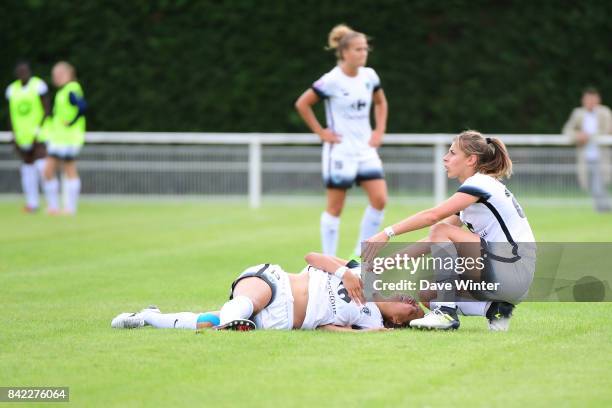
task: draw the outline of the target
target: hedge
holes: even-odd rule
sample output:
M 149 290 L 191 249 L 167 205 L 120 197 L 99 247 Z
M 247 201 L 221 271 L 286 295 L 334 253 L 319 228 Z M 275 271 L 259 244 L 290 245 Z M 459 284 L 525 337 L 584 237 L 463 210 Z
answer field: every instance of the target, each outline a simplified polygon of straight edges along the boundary
M 34 72 L 49 82 L 51 65 L 62 58 L 75 64 L 90 106 L 89 130 L 170 131 L 302 132 L 307 130 L 293 109 L 293 102 L 312 82 L 335 65 L 334 55 L 323 50 L 330 27 L 343 21 L 371 36 L 374 49 L 368 63 L 380 74 L 390 105 L 389 132 L 455 132 L 469 127 L 492 133 L 558 132 L 572 107 L 578 104 L 582 88 L 593 84 L 612 99 L 612 18 L 612 1 L 442 1 L 323 1 L 301 0 L 273 1 L 140 1 L 8 0 L 0 2 L 2 58 L 1 85 L 12 82 L 14 62 L 23 57 L 31 62 Z M 0 107 L 1 122 L 6 129 L 7 103 Z

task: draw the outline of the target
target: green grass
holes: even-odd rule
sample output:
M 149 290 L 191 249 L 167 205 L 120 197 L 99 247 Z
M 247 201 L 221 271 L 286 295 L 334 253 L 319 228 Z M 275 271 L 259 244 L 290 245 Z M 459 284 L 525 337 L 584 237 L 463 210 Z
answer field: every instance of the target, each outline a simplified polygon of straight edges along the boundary
M 18 202 L 0 202 L 0 386 L 70 386 L 72 406 L 87 406 L 371 406 L 612 406 L 612 304 L 526 303 L 519 306 L 509 333 L 489 333 L 482 318 L 462 318 L 462 328 L 454 333 L 405 330 L 385 333 L 255 332 L 250 333 L 210 332 L 195 336 L 192 331 L 143 329 L 130 331 L 109 329 L 110 319 L 120 312 L 135 311 L 153 302 L 164 311 L 200 311 L 217 308 L 226 298 L 231 280 L 247 266 L 264 262 L 280 263 L 288 271 L 300 271 L 304 253 L 319 249 L 319 203 L 296 205 L 266 203 L 256 212 L 238 203 L 85 202 L 76 218 L 28 216 L 18 212 Z M 525 206 L 537 238 L 542 241 L 612 241 L 612 216 L 595 214 L 588 208 L 550 208 Z M 340 254 L 350 254 L 356 237 L 362 205 L 351 204 L 343 215 Z M 391 203 L 386 220 L 394 221 L 420 208 Z

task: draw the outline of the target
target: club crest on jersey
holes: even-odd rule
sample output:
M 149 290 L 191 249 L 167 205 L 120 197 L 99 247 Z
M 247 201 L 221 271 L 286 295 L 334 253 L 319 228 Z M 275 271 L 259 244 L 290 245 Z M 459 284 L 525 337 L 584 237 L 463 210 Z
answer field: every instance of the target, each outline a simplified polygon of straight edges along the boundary
M 361 311 L 364 314 L 368 316 L 371 316 L 371 312 L 369 308 L 366 306 L 364 306 Z
M 17 111 L 19 115 L 24 116 L 28 115 L 31 111 L 32 110 L 32 106 L 30 102 L 28 101 L 22 101 L 18 104 L 17 109 Z

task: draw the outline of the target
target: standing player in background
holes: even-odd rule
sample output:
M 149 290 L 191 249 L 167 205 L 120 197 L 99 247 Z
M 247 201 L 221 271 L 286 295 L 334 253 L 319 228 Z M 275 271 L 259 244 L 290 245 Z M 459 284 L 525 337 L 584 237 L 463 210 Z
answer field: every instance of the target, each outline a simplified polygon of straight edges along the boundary
M 65 186 L 67 190 L 64 214 L 75 214 L 77 210 L 77 205 L 81 184 L 76 165 L 76 159 L 84 143 L 85 125 L 84 113 L 87 107 L 81 86 L 76 80 L 76 72 L 73 66 L 66 62 L 59 62 L 53 67 L 52 74 L 53 83 L 58 89 L 54 100 L 52 130 L 48 143 L 48 158 L 44 174 L 45 180 L 44 189 L 47 200 L 49 214 L 59 214 L 59 182 L 56 173 L 61 164 L 66 179 Z
M 41 79 L 32 75 L 29 63 L 21 61 L 15 66 L 15 74 L 17 79 L 7 87 L 5 94 L 9 104 L 10 115 L 9 117 L 10 127 L 13 133 L 16 150 L 23 162 L 20 168 L 22 190 L 26 198 L 25 212 L 32 213 L 39 209 L 39 190 L 42 178 L 46 153 L 46 149 L 42 137 L 41 130 L 44 122 L 50 112 L 50 103 L 47 84 Z
M 295 105 L 297 110 L 310 129 L 320 137 L 323 142 L 323 178 L 327 188 L 327 206 L 320 219 L 323 254 L 335 255 L 337 248 L 340 216 L 343 209 L 347 191 L 355 182 L 361 186 L 368 196 L 369 202 L 362 219 L 359 239 L 355 251 L 356 255 L 361 254 L 361 242 L 377 232 L 383 220 L 385 206 L 387 199 L 387 189 L 382 164 L 376 149 L 381 145 L 386 128 L 388 108 L 386 98 L 381 86 L 379 77 L 372 68 L 365 67 L 369 50 L 367 38 L 363 33 L 357 32 L 345 25 L 337 25 L 329 34 L 329 49 L 335 50 L 338 63 L 332 70 L 325 74 L 300 96 Z M 314 114 L 312 106 L 321 100 L 325 101 L 327 127 L 323 128 Z M 373 131 L 370 123 L 370 109 L 373 101 L 376 127 Z

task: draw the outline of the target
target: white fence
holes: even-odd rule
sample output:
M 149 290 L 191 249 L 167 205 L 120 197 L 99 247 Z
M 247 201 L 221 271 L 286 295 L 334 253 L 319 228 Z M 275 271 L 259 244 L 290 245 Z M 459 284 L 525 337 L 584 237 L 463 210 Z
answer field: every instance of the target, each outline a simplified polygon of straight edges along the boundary
M 260 207 L 263 192 L 263 173 L 270 176 L 270 184 L 286 184 L 283 191 L 291 193 L 314 190 L 313 180 L 320 180 L 320 141 L 313 134 L 217 133 L 88 132 L 86 136 L 87 144 L 78 166 L 85 172 L 90 171 L 90 177 L 84 177 L 84 184 L 96 185 L 96 177 L 100 183 L 125 183 L 125 189 L 120 194 L 153 193 L 161 188 L 160 184 L 175 186 L 182 183 L 195 185 L 206 174 L 210 175 L 209 184 L 230 172 L 233 176 L 215 191 L 192 186 L 185 189 L 191 194 L 248 194 L 250 207 Z M 580 193 L 575 181 L 575 150 L 570 140 L 562 135 L 531 134 L 527 135 L 501 135 L 502 139 L 508 147 L 515 162 L 518 178 L 517 187 L 532 186 L 532 191 L 544 198 L 552 194 L 562 193 L 571 198 Z M 396 178 L 395 187 L 390 184 L 390 190 L 401 189 L 406 180 L 424 177 L 431 191 L 425 193 L 439 202 L 447 196 L 448 185 L 442 158 L 455 134 L 388 134 L 381 150 L 386 173 Z M 14 192 L 16 175 L 18 164 L 8 145 L 0 145 L 0 193 Z M 175 178 L 163 180 L 158 176 L 145 177 L 151 173 L 176 172 Z M 612 145 L 612 136 L 604 136 L 600 143 L 607 149 Z M 11 135 L 7 132 L 0 132 L 0 142 L 10 142 Z M 185 194 L 179 189 L 163 190 L 164 194 Z M 100 176 L 105 172 L 114 173 L 113 177 L 105 181 Z M 141 175 L 129 182 L 127 175 Z M 295 179 L 288 180 L 287 174 L 295 174 Z M 410 191 L 424 187 L 418 187 L 412 186 Z M 322 190 L 322 183 L 315 188 Z M 299 177 L 308 174 L 309 179 Z

